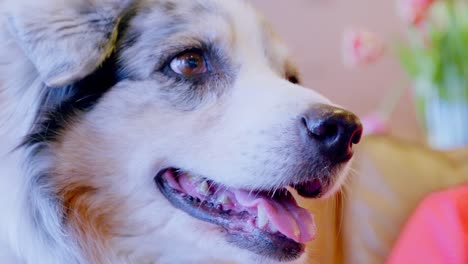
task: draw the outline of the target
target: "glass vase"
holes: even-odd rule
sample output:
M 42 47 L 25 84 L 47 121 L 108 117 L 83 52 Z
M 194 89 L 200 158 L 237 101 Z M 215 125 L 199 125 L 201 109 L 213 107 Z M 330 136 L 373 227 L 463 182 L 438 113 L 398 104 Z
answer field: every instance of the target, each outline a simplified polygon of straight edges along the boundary
M 456 78 L 459 79 L 451 83 L 447 83 L 444 87 L 439 87 L 426 80 L 418 80 L 416 86 L 416 103 L 418 107 L 418 111 L 422 120 L 426 130 L 428 143 L 431 147 L 442 150 L 449 150 L 468 147 L 468 98 L 464 78 Z

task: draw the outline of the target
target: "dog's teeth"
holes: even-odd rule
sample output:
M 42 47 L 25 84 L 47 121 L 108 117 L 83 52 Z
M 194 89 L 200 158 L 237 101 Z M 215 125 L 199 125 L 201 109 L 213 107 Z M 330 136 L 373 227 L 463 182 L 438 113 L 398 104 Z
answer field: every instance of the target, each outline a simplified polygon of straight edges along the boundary
M 278 229 L 271 223 L 270 222 L 269 228 L 272 233 L 274 233 L 278 232 Z
M 218 198 L 219 203 L 223 205 L 227 205 L 231 204 L 231 200 L 230 199 L 227 195 L 223 194 Z
M 301 234 L 300 231 L 299 227 L 296 226 L 293 231 L 294 231 L 294 233 L 295 237 L 299 238 Z
M 267 225 L 269 221 L 266 210 L 263 205 L 260 204 L 257 209 L 257 222 L 256 220 L 257 227 L 262 228 L 263 228 Z
M 208 185 L 207 181 L 203 181 L 198 187 L 198 192 L 203 195 L 207 196 L 210 195 L 210 189 Z

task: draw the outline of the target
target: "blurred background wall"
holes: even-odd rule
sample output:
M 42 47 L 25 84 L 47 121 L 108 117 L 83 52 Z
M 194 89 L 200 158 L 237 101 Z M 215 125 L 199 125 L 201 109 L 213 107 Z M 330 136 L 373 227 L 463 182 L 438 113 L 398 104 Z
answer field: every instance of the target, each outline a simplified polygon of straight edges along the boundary
M 400 33 L 403 26 L 396 14 L 394 1 L 383 0 L 252 0 L 258 8 L 268 19 L 290 48 L 293 57 L 297 63 L 302 74 L 302 79 L 305 85 L 319 91 L 337 103 L 355 112 L 361 116 L 370 113 L 379 106 L 385 96 L 393 89 L 403 86 L 408 86 L 409 82 L 399 65 L 394 54 L 392 45 L 396 45 L 398 40 L 402 39 Z M 341 42 L 343 30 L 350 27 L 362 27 L 377 33 L 389 44 L 385 57 L 376 64 L 370 65 L 363 68 L 350 69 L 343 66 L 341 56 Z M 408 139 L 423 142 L 422 130 L 417 121 L 411 98 L 410 92 L 408 91 L 393 114 L 391 122 L 392 134 Z

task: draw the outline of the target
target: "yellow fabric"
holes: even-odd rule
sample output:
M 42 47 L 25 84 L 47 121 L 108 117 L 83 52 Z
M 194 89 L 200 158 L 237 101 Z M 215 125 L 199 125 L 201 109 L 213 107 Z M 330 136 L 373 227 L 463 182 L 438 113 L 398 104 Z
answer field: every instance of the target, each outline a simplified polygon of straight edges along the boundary
M 318 200 L 305 200 L 299 197 L 297 199 L 302 205 L 311 210 L 314 215 L 318 229 L 318 234 L 316 239 L 308 245 L 308 257 L 316 262 L 310 262 L 316 264 L 337 263 L 342 263 L 342 251 L 340 250 L 340 246 L 342 239 L 341 212 L 343 208 L 342 203 L 342 197 L 340 193 L 335 197 L 326 201 Z
M 386 137 L 367 137 L 359 147 L 350 177 L 344 192 L 338 195 L 334 200 L 326 201 L 301 201 L 315 214 L 319 232 L 317 240 L 311 243 L 309 254 L 319 263 L 379 264 L 384 262 L 408 217 L 421 199 L 431 192 L 457 185 L 463 182 L 468 182 L 468 150 L 462 150 L 449 153 L 438 152 L 422 146 Z

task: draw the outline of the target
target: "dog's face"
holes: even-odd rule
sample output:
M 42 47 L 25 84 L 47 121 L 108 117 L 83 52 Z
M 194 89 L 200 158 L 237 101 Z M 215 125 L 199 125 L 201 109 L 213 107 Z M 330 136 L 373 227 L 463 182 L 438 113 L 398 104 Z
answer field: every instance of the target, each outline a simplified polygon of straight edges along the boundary
M 296 204 L 288 189 L 295 188 L 304 197 L 330 196 L 339 186 L 352 153 L 351 146 L 359 141 L 361 132 L 359 120 L 352 114 L 333 106 L 322 96 L 297 84 L 298 76 L 283 46 L 264 22 L 246 2 L 239 0 L 146 0 L 128 5 L 122 1 L 75 1 L 67 3 L 36 4 L 50 16 L 34 28 L 20 19 L 13 20 L 12 27 L 26 51 L 31 57 L 44 83 L 48 84 L 42 100 L 42 109 L 34 131 L 29 138 L 29 144 L 36 147 L 35 155 L 45 157 L 50 161 L 47 179 L 66 208 L 64 218 L 78 238 L 87 257 L 96 261 L 107 258 L 122 259 L 136 263 L 157 260 L 163 263 L 202 259 L 252 262 L 261 259 L 273 262 L 295 260 L 304 253 L 304 244 L 315 237 L 315 227 L 311 215 Z M 17 17 L 29 17 L 17 10 Z M 41 60 L 41 56 L 55 59 Z

